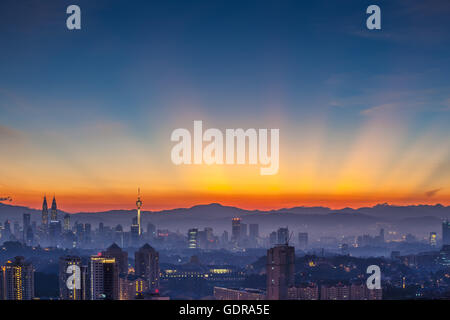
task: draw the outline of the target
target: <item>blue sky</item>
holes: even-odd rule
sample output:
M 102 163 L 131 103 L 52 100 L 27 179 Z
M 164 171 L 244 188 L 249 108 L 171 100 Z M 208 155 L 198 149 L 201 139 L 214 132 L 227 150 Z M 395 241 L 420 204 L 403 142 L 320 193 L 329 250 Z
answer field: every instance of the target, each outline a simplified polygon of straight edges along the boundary
M 170 133 L 174 128 L 191 126 L 193 120 L 202 119 L 212 127 L 281 127 L 288 169 L 300 157 L 310 157 L 304 140 L 320 142 L 321 163 L 349 158 L 365 133 L 377 143 L 386 137 L 377 136 L 377 132 L 392 133 L 397 142 L 386 147 L 395 150 L 384 161 L 391 163 L 401 155 L 417 149 L 425 156 L 430 151 L 413 145 L 425 138 L 427 145 L 449 151 L 450 90 L 450 3 L 444 0 L 422 1 L 250 1 L 246 0 L 200 1 L 129 1 L 119 0 L 59 1 L 2 0 L 0 7 L 0 128 L 0 143 L 7 149 L 27 141 L 29 151 L 18 151 L 1 160 L 7 169 L 17 156 L 32 159 L 37 149 L 44 154 L 57 154 L 48 167 L 63 167 L 72 160 L 73 170 L 92 179 L 92 185 L 109 185 L 100 178 L 93 179 L 97 158 L 90 165 L 77 163 L 76 157 L 88 158 L 100 146 L 110 145 L 109 156 L 114 157 L 114 152 L 136 152 L 169 170 L 168 155 Z M 447 188 L 442 177 L 448 177 L 450 152 L 444 152 L 416 187 L 421 193 L 434 188 Z M 82 31 L 70 31 L 65 28 L 66 6 L 78 4 L 82 11 Z M 382 30 L 368 31 L 365 26 L 367 5 L 379 4 L 382 15 Z M 40 169 L 26 163 L 12 171 L 34 172 Z M 34 161 L 41 164 L 49 161 L 43 156 Z M 3 179 L 16 177 L 0 171 Z M 30 194 L 37 191 L 28 180 Z M 15 185 L 5 184 L 5 190 L 14 189 Z M 414 162 L 420 165 L 421 158 L 414 155 Z M 49 175 L 52 171 L 47 167 L 43 172 Z M 121 166 L 111 168 L 121 172 Z M 363 186 L 370 193 L 371 186 Z

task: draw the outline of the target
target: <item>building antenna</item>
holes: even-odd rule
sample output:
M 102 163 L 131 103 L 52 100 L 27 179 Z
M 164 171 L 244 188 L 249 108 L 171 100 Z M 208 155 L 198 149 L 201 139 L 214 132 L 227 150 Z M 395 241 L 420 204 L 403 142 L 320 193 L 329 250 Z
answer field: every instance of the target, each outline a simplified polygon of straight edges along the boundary
M 289 245 L 289 242 L 293 234 L 293 231 L 292 231 L 289 236 L 289 237 L 286 242 L 286 245 Z

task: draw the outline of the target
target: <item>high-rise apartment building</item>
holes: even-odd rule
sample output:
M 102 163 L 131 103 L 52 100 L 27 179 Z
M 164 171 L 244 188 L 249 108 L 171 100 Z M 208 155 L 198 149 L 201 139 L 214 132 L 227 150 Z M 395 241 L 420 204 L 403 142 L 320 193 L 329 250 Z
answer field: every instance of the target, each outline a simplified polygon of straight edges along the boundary
M 153 248 L 148 244 L 146 244 L 139 249 L 139 250 L 135 252 L 135 275 L 143 277 L 147 279 L 149 284 L 149 290 L 155 292 L 159 291 L 160 274 L 159 263 L 159 253 Z
M 295 261 L 295 248 L 284 243 L 284 245 L 278 245 L 268 250 L 267 255 L 267 297 L 268 300 L 286 300 L 288 297 L 288 288 L 294 285 Z
M 12 261 L 8 261 L 2 268 L 3 295 L 5 300 L 30 300 L 34 298 L 34 271 L 33 267 L 31 263 L 26 261 L 24 257 L 18 256 Z
M 83 266 L 81 258 L 77 256 L 62 256 L 59 260 L 59 279 L 60 299 L 65 300 L 87 300 L 88 275 L 87 270 L 87 266 Z
M 106 257 L 98 256 L 91 256 L 90 263 L 90 296 L 91 300 L 119 300 L 119 268 L 115 258 Z
M 127 274 L 128 272 L 128 252 L 123 250 L 115 243 L 114 243 L 109 247 L 108 247 L 106 251 L 102 252 L 102 256 L 107 257 L 115 258 L 119 268 L 119 273 L 122 274 Z

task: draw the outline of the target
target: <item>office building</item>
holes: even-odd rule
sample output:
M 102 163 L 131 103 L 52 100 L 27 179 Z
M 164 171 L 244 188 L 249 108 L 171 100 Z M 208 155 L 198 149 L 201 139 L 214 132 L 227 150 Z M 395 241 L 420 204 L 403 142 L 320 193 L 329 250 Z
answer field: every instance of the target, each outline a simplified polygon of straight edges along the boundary
M 298 239 L 299 249 L 303 250 L 307 250 L 306 249 L 308 245 L 308 233 L 300 232 L 298 235 Z
M 198 247 L 198 229 L 189 229 L 188 234 L 188 248 L 191 249 L 197 249 Z
M 56 200 L 54 196 L 53 199 L 52 203 L 50 217 L 51 215 L 50 221 L 56 221 L 58 220 L 58 216 Z
M 48 207 L 46 197 L 45 195 L 44 198 L 42 208 L 42 225 L 44 230 L 46 230 L 48 226 L 49 218 Z
M 287 227 L 285 228 L 279 228 L 277 232 L 277 244 L 288 244 L 289 238 L 289 231 Z
M 249 237 L 254 240 L 255 239 L 259 238 L 259 225 L 257 224 L 250 224 L 249 227 Z
M 234 243 L 236 243 L 240 241 L 241 237 L 241 218 L 232 218 L 232 230 L 231 241 Z

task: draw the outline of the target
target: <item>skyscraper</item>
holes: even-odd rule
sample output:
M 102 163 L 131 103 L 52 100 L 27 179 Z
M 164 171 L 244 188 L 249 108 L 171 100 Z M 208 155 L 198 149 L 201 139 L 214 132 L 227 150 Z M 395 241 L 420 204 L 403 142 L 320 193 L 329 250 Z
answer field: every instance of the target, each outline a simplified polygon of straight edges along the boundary
M 119 246 L 124 247 L 124 235 L 123 228 L 119 223 L 114 229 L 114 241 L 120 244 L 119 245 Z
M 61 256 L 59 260 L 59 280 L 60 298 L 63 300 L 86 300 L 87 280 L 87 267 L 82 266 L 82 262 L 80 257 L 74 256 Z
M 429 242 L 430 246 L 435 247 L 437 246 L 437 236 L 436 232 L 430 232 L 429 238 Z
M 307 248 L 308 242 L 308 233 L 302 233 L 302 232 L 298 234 L 298 239 L 299 247 L 301 250 L 305 250 Z
M 287 227 L 285 228 L 279 228 L 277 232 L 277 244 L 287 244 L 289 239 L 289 231 Z
M 49 238 L 51 242 L 52 245 L 57 245 L 59 242 L 61 238 L 61 222 L 52 220 L 49 225 Z
M 106 251 L 102 252 L 102 256 L 115 258 L 119 268 L 119 272 L 122 274 L 127 274 L 128 272 L 128 253 L 127 251 L 123 251 L 116 243 L 114 243 L 109 247 L 108 247 Z
M 131 244 L 136 247 L 139 246 L 140 242 L 139 231 L 139 225 L 137 223 L 133 223 L 130 228 Z M 137 220 L 137 218 L 134 218 L 133 221 L 138 221 Z
M 27 237 L 27 232 L 29 227 L 31 227 L 31 217 L 29 213 L 24 213 L 23 216 L 23 230 L 22 228 L 23 234 L 23 242 L 26 243 Z
M 249 236 L 251 239 L 255 239 L 259 237 L 259 225 L 257 224 L 250 224 L 249 227 Z
M 91 225 L 90 223 L 86 223 L 84 226 L 84 241 L 86 245 L 90 245 L 92 237 L 91 236 Z
M 294 285 L 295 261 L 295 248 L 284 243 L 283 245 L 278 245 L 268 250 L 267 255 L 267 300 L 286 300 L 288 297 L 288 288 Z
M 119 300 L 119 268 L 115 258 L 104 257 L 100 256 L 91 256 L 90 263 L 90 282 L 91 300 Z
M 51 210 L 51 221 L 57 221 L 58 219 L 57 206 L 55 196 L 53 198 Z
M 137 210 L 137 220 L 138 230 L 138 234 L 140 237 L 142 232 L 141 221 L 141 212 L 142 202 L 140 198 L 140 188 L 138 188 L 138 197 L 136 202 Z
M 4 291 L 4 296 L 5 300 L 30 300 L 34 298 L 34 270 L 32 264 L 28 262 L 26 262 L 24 257 L 19 256 L 15 257 L 14 261 L 9 261 L 2 268 Z
M 442 233 L 443 245 L 450 245 L 450 222 L 447 218 L 442 224 Z
M 67 213 L 64 217 L 64 231 L 69 231 L 70 229 L 70 215 L 68 214 Z
M 198 229 L 189 229 L 188 232 L 188 248 L 191 249 L 197 249 L 198 247 Z
M 247 224 L 241 222 L 240 239 L 243 240 L 247 238 L 248 232 L 247 228 Z
M 241 218 L 235 217 L 237 218 L 232 218 L 232 230 L 231 241 L 235 243 L 239 242 L 241 234 Z
M 26 231 L 25 234 L 25 243 L 30 246 L 33 244 L 34 240 L 34 235 L 33 228 L 30 226 L 29 226 Z
M 42 225 L 45 231 L 47 229 L 48 225 L 48 207 L 46 197 L 45 195 L 44 198 L 42 208 Z
M 6 241 L 10 240 L 11 234 L 11 230 L 10 221 L 8 220 L 6 220 L 4 224 L 4 229 L 2 235 L 2 241 Z
M 159 253 L 153 248 L 148 244 L 146 244 L 139 249 L 139 250 L 135 252 L 135 272 L 137 276 L 145 277 L 149 283 L 149 290 L 156 292 L 159 291 L 159 275 L 160 271 L 159 266 Z
M 156 234 L 156 228 L 154 224 L 150 223 L 148 223 L 147 226 L 147 238 L 150 240 L 154 238 Z

